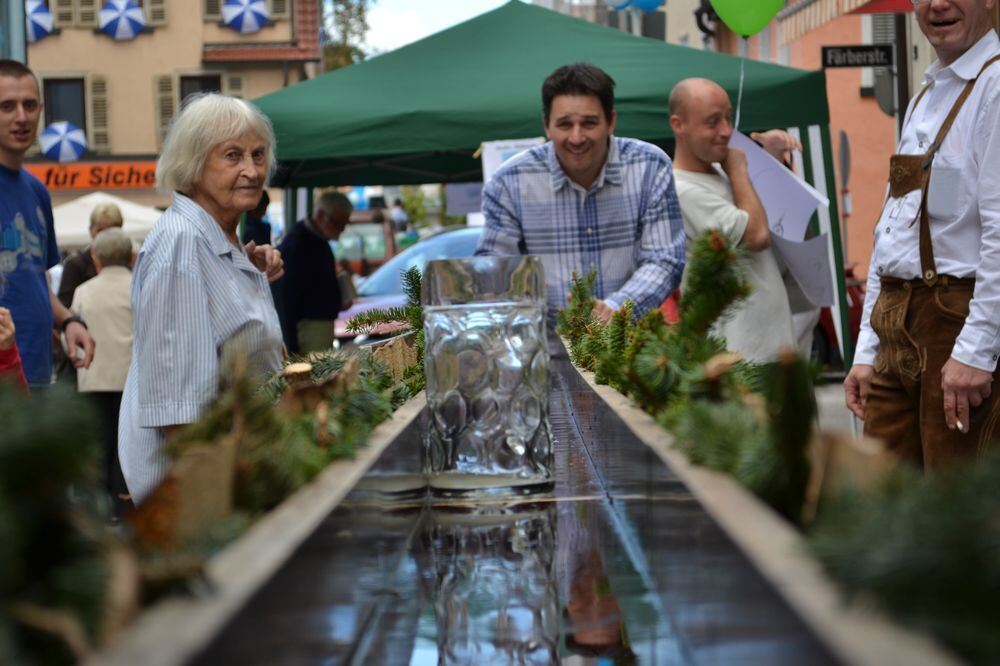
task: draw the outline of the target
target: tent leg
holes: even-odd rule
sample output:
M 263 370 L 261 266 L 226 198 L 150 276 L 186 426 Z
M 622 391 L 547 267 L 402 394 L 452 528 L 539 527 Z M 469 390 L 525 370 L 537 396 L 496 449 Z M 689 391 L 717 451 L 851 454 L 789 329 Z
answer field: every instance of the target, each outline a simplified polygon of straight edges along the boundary
M 284 191 L 285 225 L 286 230 L 290 230 L 293 225 L 298 221 L 297 190 L 294 188 L 286 188 Z
M 829 201 L 828 215 L 826 219 L 832 246 L 832 267 L 837 293 L 838 312 L 834 312 L 835 317 L 839 314 L 838 331 L 841 337 L 840 346 L 845 371 L 850 369 L 853 362 L 853 343 L 850 326 L 844 270 L 844 251 L 840 231 L 840 221 L 837 196 L 838 189 L 836 185 L 831 136 L 829 125 L 810 127 L 810 142 L 814 143 L 814 138 L 819 138 L 818 144 L 822 152 L 822 174 L 816 174 L 817 178 L 822 175 L 825 180 L 823 190 Z

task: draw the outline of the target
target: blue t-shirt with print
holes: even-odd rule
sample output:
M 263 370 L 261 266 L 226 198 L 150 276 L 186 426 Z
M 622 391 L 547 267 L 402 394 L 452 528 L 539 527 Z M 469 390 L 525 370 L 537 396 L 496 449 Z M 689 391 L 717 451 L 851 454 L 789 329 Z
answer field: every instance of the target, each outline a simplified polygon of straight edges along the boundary
M 16 339 L 27 381 L 34 386 L 48 385 L 51 381 L 53 316 L 46 270 L 59 262 L 50 196 L 40 181 L 23 169 L 15 171 L 0 165 L 0 306 L 10 309 L 16 329 Z

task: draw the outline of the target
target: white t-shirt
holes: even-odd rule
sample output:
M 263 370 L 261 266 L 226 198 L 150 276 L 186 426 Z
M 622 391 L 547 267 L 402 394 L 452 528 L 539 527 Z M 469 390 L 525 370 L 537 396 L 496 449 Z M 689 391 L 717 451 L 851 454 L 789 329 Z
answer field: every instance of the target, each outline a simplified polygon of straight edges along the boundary
M 751 295 L 726 312 L 712 332 L 726 339 L 730 350 L 740 352 L 746 360 L 757 362 L 767 362 L 775 360 L 779 351 L 786 346 L 796 348 L 788 299 L 779 268 L 770 248 L 757 252 L 749 252 L 744 267 L 746 277 L 752 288 Z M 733 245 L 740 243 L 748 223 L 749 213 L 735 206 L 729 181 L 722 173 L 706 174 L 674 168 L 676 188 L 682 211 L 686 237 L 689 246 L 708 229 L 719 229 Z

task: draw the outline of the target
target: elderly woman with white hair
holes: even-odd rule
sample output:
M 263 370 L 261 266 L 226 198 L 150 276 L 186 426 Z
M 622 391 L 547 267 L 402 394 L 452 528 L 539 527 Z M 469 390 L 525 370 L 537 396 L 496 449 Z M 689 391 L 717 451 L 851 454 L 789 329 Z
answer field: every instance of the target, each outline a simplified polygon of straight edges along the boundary
M 191 98 L 174 120 L 164 142 L 156 173 L 160 190 L 173 193 L 173 201 L 148 236 L 133 267 L 132 305 L 134 320 L 134 344 L 120 411 L 119 459 L 134 504 L 140 504 L 163 479 L 169 466 L 161 445 L 178 427 L 195 421 L 216 393 L 223 346 L 241 346 L 257 372 L 278 370 L 282 359 L 281 331 L 268 284 L 284 272 L 280 253 L 269 246 L 241 245 L 237 233 L 241 214 L 256 207 L 275 162 L 275 140 L 270 121 L 249 102 L 217 94 L 207 94 Z

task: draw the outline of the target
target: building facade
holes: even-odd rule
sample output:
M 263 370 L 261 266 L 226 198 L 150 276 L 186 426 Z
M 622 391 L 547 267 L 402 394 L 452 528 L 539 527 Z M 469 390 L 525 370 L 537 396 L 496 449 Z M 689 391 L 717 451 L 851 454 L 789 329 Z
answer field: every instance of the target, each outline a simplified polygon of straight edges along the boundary
M 615 11 L 608 3 L 600 0 L 533 0 L 533 4 L 568 15 L 635 34 L 675 44 L 697 48 L 706 48 L 707 43 L 702 32 L 698 29 L 695 18 L 695 12 L 702 0 L 670 0 L 654 11 L 648 13 L 631 10 Z
M 28 62 L 39 78 L 44 107 L 42 126 L 63 119 L 84 129 L 90 149 L 79 162 L 59 166 L 37 154 L 29 160 L 29 168 L 47 183 L 56 205 L 94 190 L 117 190 L 113 193 L 146 205 L 166 205 L 170 199 L 154 192 L 151 172 L 169 123 L 188 94 L 213 90 L 251 99 L 314 76 L 320 59 L 320 8 L 316 0 L 267 0 L 269 19 L 257 33 L 243 34 L 222 24 L 221 0 L 140 0 L 147 26 L 131 40 L 118 41 L 98 29 L 99 0 L 50 0 L 56 30 L 28 47 Z

